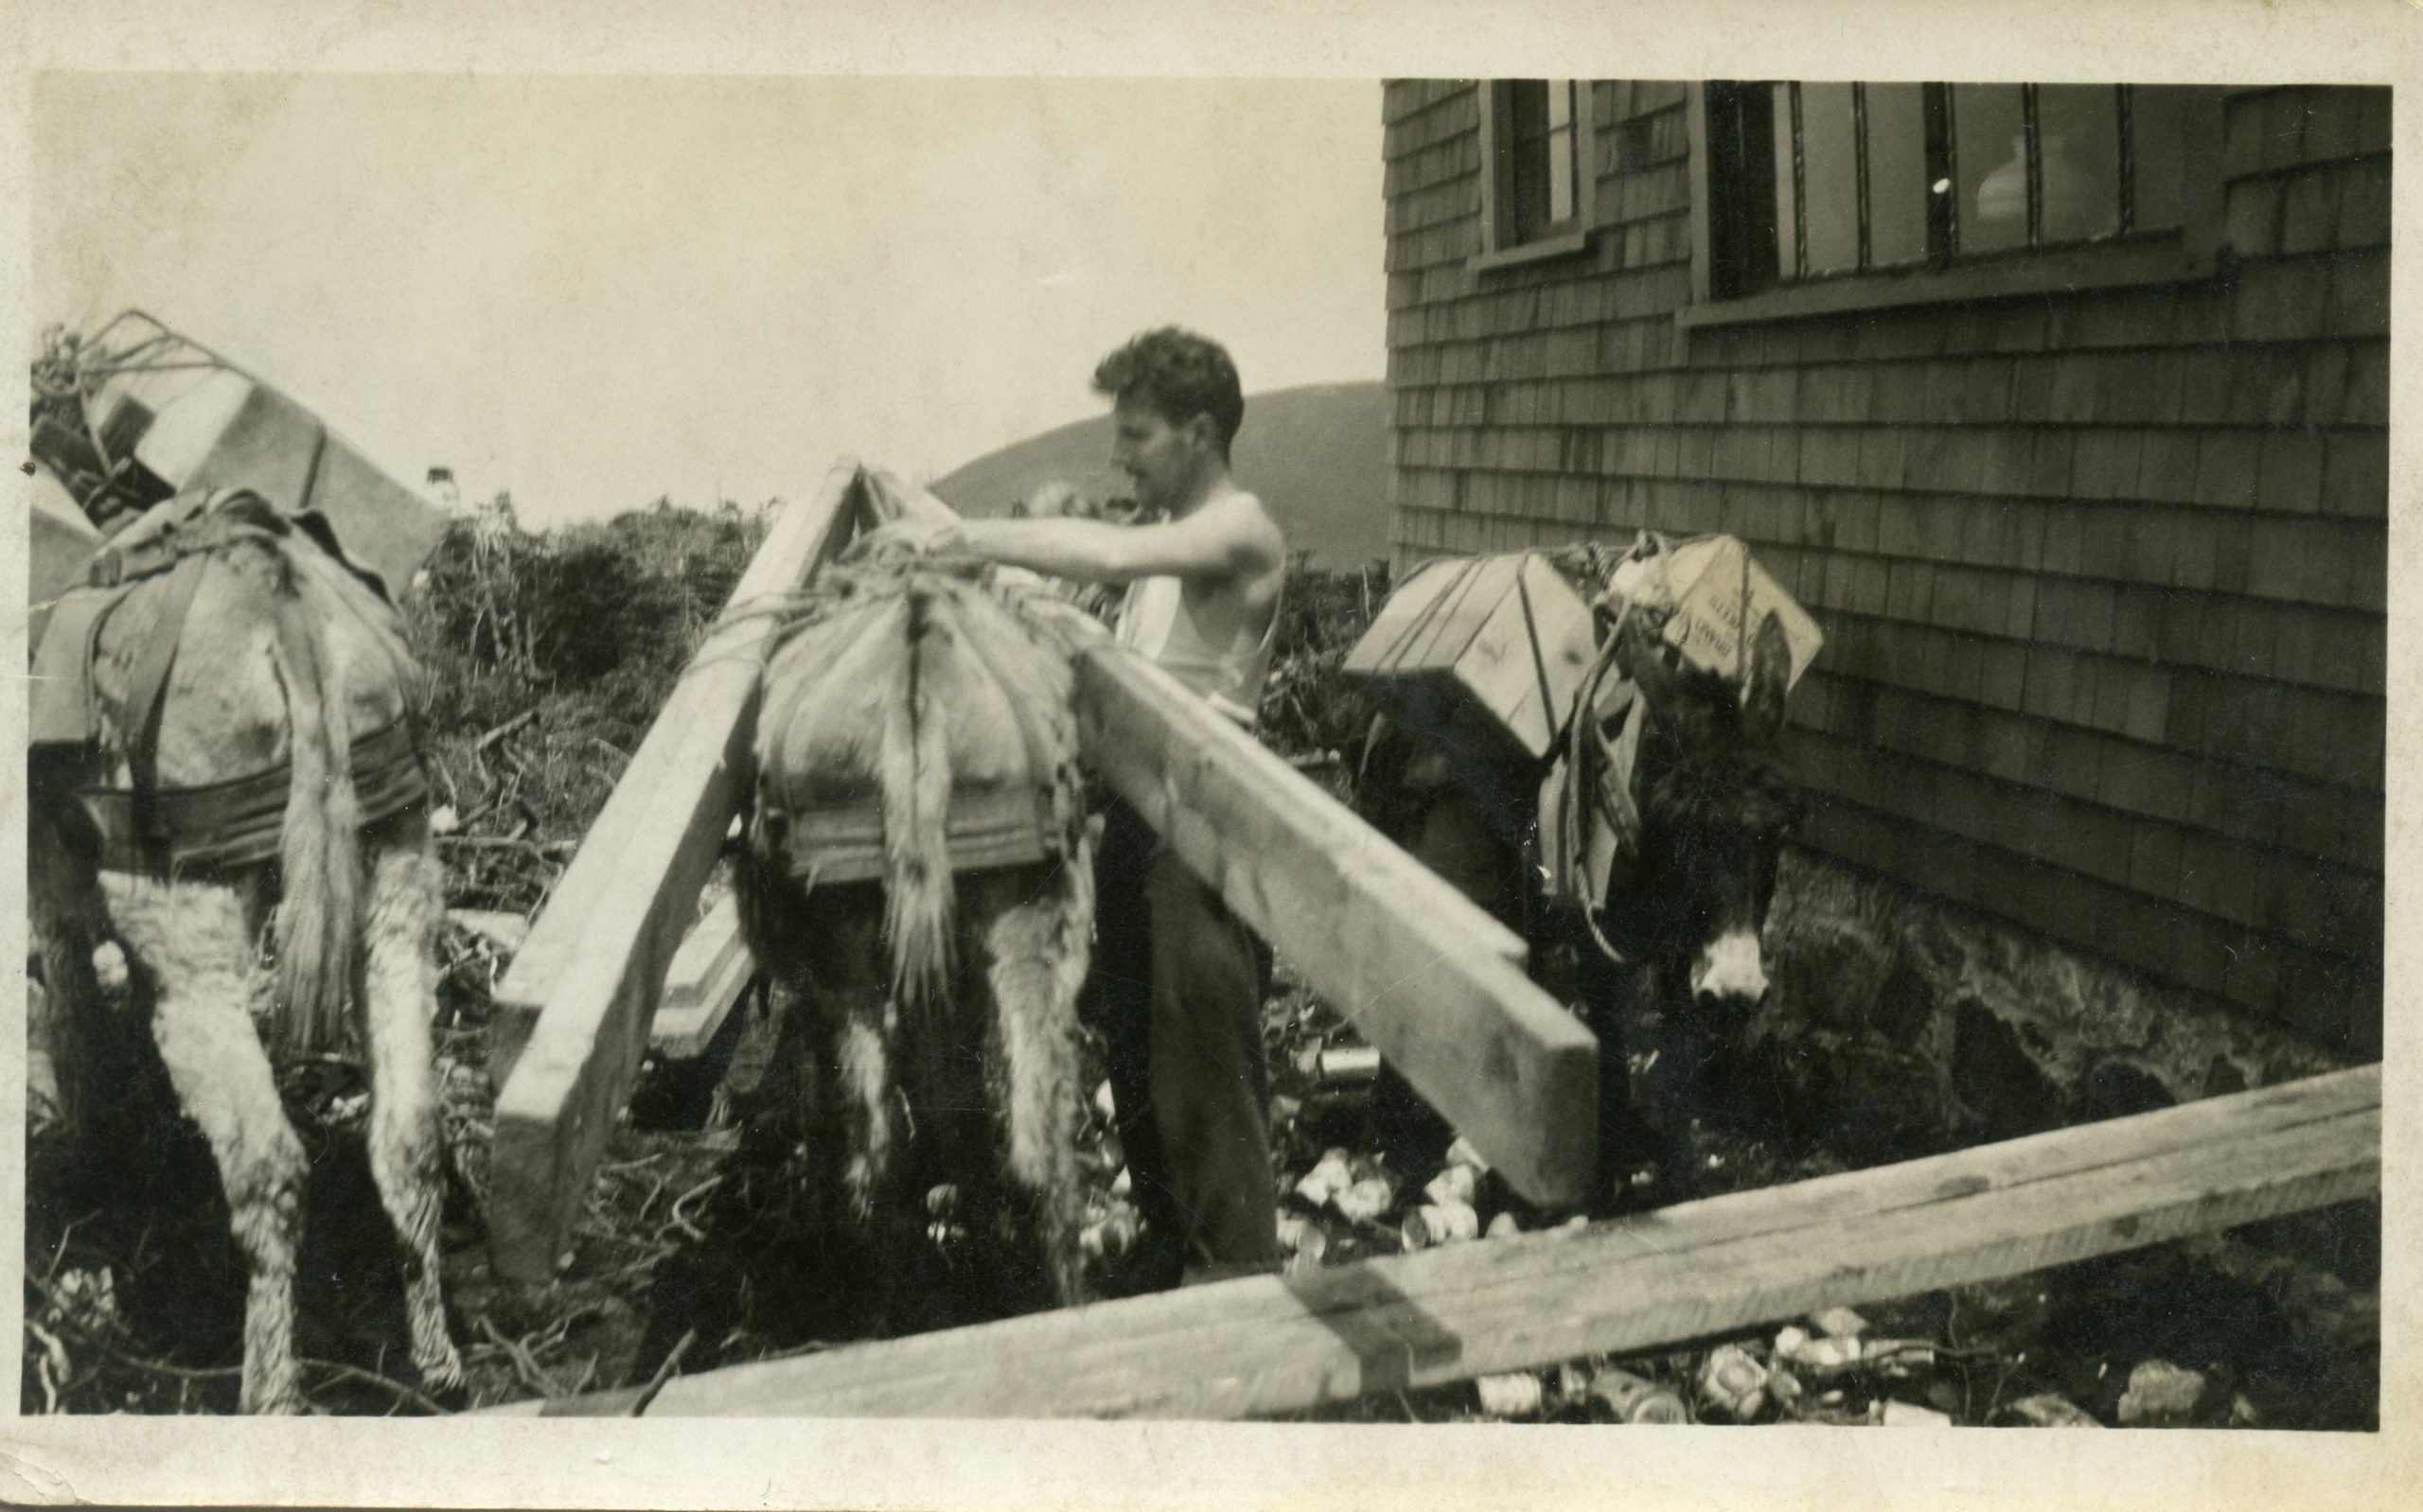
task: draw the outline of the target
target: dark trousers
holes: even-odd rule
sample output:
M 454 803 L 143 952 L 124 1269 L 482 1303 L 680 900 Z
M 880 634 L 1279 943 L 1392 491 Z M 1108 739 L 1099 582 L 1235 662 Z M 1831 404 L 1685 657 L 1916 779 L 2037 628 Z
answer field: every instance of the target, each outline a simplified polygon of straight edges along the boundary
M 1147 1228 L 1121 1290 L 1150 1291 L 1175 1286 L 1188 1266 L 1224 1271 L 1272 1268 L 1278 1257 L 1267 1121 L 1268 1093 L 1259 1030 L 1267 960 L 1244 924 L 1127 804 L 1112 802 L 1097 854 L 1096 946 L 1089 994 L 1091 1017 L 1105 1038 L 1120 1134 L 1135 1202 Z

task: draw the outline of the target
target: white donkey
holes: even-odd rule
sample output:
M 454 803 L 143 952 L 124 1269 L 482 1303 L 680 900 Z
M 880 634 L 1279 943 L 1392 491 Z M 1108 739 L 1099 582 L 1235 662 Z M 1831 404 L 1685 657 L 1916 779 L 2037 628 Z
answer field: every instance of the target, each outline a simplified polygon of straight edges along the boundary
M 442 1138 L 432 1060 L 442 878 L 426 829 L 425 782 L 403 716 L 412 662 L 393 607 L 314 535 L 247 493 L 172 501 L 116 542 L 135 582 L 108 592 L 81 591 L 63 602 L 44 646 L 44 664 L 87 672 L 91 743 L 67 759 L 37 752 L 29 810 L 33 924 L 64 1043 L 54 1050 L 64 1085 L 90 1074 L 103 1011 L 91 962 L 99 931 L 112 930 L 150 1003 L 150 1033 L 184 1110 L 203 1133 L 218 1167 L 248 1279 L 240 1403 L 247 1413 L 301 1409 L 293 1340 L 294 1279 L 307 1175 L 306 1152 L 285 1116 L 255 1011 L 282 1049 L 306 1054 L 357 1046 L 367 1056 L 373 1099 L 368 1145 L 373 1178 L 399 1238 L 414 1362 L 433 1389 L 459 1387 L 463 1370 L 444 1318 L 439 1272 Z M 274 976 L 258 947 L 273 910 Z M 61 633 L 80 636 L 80 646 L 53 647 Z

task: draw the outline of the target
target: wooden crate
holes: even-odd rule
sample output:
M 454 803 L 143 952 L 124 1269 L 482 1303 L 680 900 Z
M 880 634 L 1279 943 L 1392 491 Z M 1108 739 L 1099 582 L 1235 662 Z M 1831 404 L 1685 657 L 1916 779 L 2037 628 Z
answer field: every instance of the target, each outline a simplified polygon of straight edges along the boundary
M 946 824 L 946 846 L 954 872 L 1038 864 L 1050 857 L 1054 817 L 1049 789 L 1024 783 L 996 785 L 962 783 L 954 785 Z M 816 886 L 876 880 L 885 874 L 888 851 L 880 800 L 872 797 L 863 802 L 800 811 L 791 815 L 788 844 L 794 868 Z
M 1410 702 L 1439 706 L 1464 722 L 1494 730 L 1533 760 L 1546 756 L 1557 741 L 1596 651 L 1589 607 L 1543 555 L 1524 554 L 1434 561 L 1418 570 L 1390 598 L 1344 662 L 1343 671 L 1371 679 Z
M 1628 597 L 1674 608 L 1664 634 L 1695 666 L 1728 677 L 1741 677 L 1743 624 L 1760 625 L 1772 613 L 1784 633 L 1791 659 L 1790 682 L 1795 684 L 1825 642 L 1813 619 L 1753 559 L 1745 544 L 1731 536 L 1716 536 L 1670 545 L 1654 555 L 1624 563 L 1613 576 L 1612 586 Z
M 137 311 L 128 311 L 95 337 L 95 346 L 125 356 L 130 365 L 105 378 L 89 402 L 92 424 L 112 456 L 131 454 L 169 487 L 248 487 L 284 512 L 316 509 L 327 518 L 350 558 L 379 572 L 393 592 L 401 593 L 446 531 L 447 516 L 383 471 L 302 404 Z

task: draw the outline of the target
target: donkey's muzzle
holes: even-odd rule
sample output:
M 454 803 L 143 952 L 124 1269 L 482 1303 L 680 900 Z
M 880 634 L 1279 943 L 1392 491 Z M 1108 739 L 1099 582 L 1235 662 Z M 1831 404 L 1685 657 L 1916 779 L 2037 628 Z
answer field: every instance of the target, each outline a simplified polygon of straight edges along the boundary
M 1703 948 L 1690 967 L 1690 989 L 1695 1003 L 1711 1005 L 1725 1002 L 1755 1005 L 1764 998 L 1770 985 L 1764 968 L 1760 940 L 1756 932 L 1745 928 L 1728 931 Z

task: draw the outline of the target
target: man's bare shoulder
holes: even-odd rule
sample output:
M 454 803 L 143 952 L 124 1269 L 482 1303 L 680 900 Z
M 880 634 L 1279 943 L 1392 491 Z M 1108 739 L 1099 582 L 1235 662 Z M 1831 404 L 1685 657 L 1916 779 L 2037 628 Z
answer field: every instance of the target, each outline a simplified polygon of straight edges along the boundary
M 1248 490 L 1231 487 L 1205 503 L 1203 512 L 1212 517 L 1220 530 L 1273 563 L 1283 563 L 1285 547 L 1283 532 L 1259 496 Z

